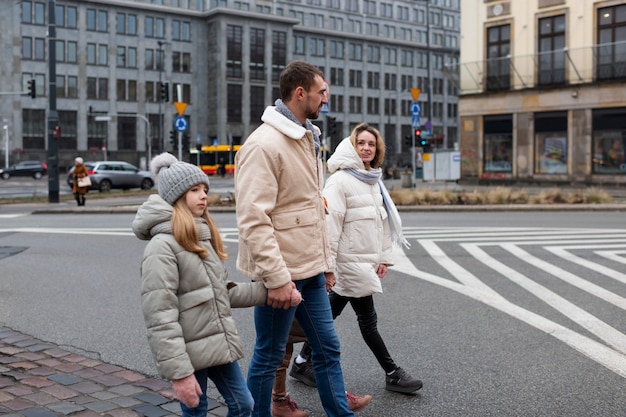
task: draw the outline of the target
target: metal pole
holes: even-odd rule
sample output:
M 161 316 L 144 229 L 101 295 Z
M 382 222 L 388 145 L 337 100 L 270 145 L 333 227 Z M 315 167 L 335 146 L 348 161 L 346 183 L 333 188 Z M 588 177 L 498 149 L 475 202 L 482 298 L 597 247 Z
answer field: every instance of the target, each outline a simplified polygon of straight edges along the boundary
M 55 15 L 55 0 L 48 0 L 48 51 L 49 73 L 48 87 L 49 101 L 47 139 L 48 150 L 47 154 L 48 174 L 48 203 L 59 203 L 59 174 L 58 145 L 57 140 L 54 136 L 54 129 L 58 124 L 58 115 L 56 105 L 56 38 Z
M 3 127 L 5 136 L 5 168 L 8 168 L 9 164 L 9 142 L 8 125 L 4 125 Z
M 163 138 L 163 123 L 162 104 L 162 100 L 160 96 L 158 98 L 158 112 L 159 116 L 158 137 L 158 144 L 159 152 L 163 152 L 165 148 Z M 162 46 L 166 43 L 163 41 L 158 41 L 158 49 L 159 53 L 158 56 L 159 78 L 159 83 L 158 90 L 160 95 L 160 91 L 162 83 L 162 71 L 163 67 Z
M 433 120 L 432 97 L 432 89 L 431 66 L 431 59 L 430 36 L 430 17 L 429 8 L 430 0 L 426 0 L 426 11 L 427 33 L 427 68 L 428 90 L 428 108 L 430 125 L 430 129 L 431 141 L 433 137 Z M 436 171 L 436 163 L 437 159 L 436 154 L 436 144 L 437 143 L 433 142 L 432 150 L 433 164 L 433 181 L 436 181 L 437 174 Z M 412 158 L 415 159 L 415 154 Z

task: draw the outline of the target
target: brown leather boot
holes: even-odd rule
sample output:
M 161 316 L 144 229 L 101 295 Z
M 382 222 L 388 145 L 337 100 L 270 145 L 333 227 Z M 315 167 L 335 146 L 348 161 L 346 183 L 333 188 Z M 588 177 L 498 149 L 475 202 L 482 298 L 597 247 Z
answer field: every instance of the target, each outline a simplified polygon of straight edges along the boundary
M 272 402 L 272 417 L 307 417 L 310 415 L 304 411 L 299 409 L 296 403 L 290 399 L 289 395 L 279 399 L 274 399 Z
M 348 403 L 349 409 L 354 412 L 362 411 L 366 407 L 369 405 L 372 400 L 372 395 L 366 395 L 362 396 L 351 392 L 346 392 Z

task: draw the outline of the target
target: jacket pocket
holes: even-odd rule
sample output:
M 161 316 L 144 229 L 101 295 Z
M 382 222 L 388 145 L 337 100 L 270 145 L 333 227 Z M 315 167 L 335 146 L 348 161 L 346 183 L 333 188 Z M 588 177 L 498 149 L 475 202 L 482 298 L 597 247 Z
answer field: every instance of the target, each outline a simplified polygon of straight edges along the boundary
M 180 295 L 179 298 L 179 321 L 183 330 L 185 340 L 189 341 L 201 338 L 216 331 L 215 327 L 218 317 L 217 304 L 215 298 L 215 293 L 211 287 L 205 287 Z
M 307 248 L 316 247 L 321 247 L 320 217 L 316 207 L 306 208 L 275 213 L 272 216 L 272 220 L 275 230 L 276 238 L 285 262 L 288 267 L 299 265 L 321 256 L 320 250 L 307 250 Z
M 344 233 L 347 233 L 348 237 L 347 241 L 349 246 L 348 253 L 365 255 L 375 253 L 379 239 L 377 227 L 377 218 L 380 214 L 375 206 L 350 210 L 347 212 L 344 221 Z

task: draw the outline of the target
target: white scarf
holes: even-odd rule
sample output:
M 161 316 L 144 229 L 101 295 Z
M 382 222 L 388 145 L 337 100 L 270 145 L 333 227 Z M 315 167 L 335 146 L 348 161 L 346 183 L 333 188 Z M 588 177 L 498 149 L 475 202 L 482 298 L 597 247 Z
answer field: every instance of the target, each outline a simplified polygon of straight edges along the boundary
M 344 170 L 361 181 L 371 185 L 378 183 L 380 188 L 383 200 L 383 205 L 387 213 L 389 221 L 392 241 L 395 244 L 399 246 L 404 245 L 407 249 L 410 248 L 410 244 L 403 235 L 401 218 L 398 211 L 385 186 L 382 180 L 382 170 L 379 168 L 369 170 L 349 168 Z

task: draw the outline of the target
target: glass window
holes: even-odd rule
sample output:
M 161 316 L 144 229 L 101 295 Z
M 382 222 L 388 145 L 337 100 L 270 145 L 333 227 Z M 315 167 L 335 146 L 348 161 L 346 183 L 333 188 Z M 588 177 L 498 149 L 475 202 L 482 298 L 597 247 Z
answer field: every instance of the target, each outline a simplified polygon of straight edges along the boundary
M 160 18 L 155 19 L 155 21 L 156 26 L 155 29 L 155 37 L 160 38 L 164 38 L 165 34 L 165 23 L 164 19 Z
M 172 39 L 175 40 L 180 40 L 181 37 L 180 32 L 181 32 L 180 25 L 180 21 L 178 20 L 173 20 L 172 23 Z
M 137 68 L 137 49 L 134 47 L 128 47 L 127 52 L 127 56 L 126 67 L 131 68 Z
M 484 118 L 484 164 L 483 169 L 485 173 L 512 173 L 512 164 L 513 158 L 512 153 L 513 149 L 512 118 L 511 114 L 501 116 L 492 116 Z
M 568 156 L 567 137 L 567 112 L 559 112 L 557 113 L 537 113 L 534 115 L 535 145 L 535 173 L 542 174 L 568 174 L 567 160 Z
M 67 6 L 67 27 L 70 28 L 77 28 L 77 14 L 78 16 L 77 8 L 72 6 Z
M 242 106 L 242 86 L 237 84 L 228 84 L 227 89 L 227 121 L 232 123 L 233 122 L 242 122 L 242 114 L 241 110 Z
M 260 123 L 263 112 L 265 108 L 265 87 L 261 86 L 251 86 L 250 103 L 250 122 L 254 124 Z
M 64 27 L 65 25 L 65 7 L 61 5 L 55 5 L 55 23 L 57 27 Z
M 145 52 L 145 69 L 150 70 L 154 69 L 154 53 L 155 51 L 151 49 L 146 49 Z
M 510 25 L 504 25 L 488 28 L 487 33 L 488 37 L 487 44 L 487 90 L 491 91 L 508 90 L 510 87 Z
M 65 60 L 65 42 L 61 40 L 57 40 L 55 43 L 55 51 L 56 61 L 59 62 L 64 62 Z
M 154 37 L 154 19 L 151 17 L 146 17 L 145 20 L 145 36 L 148 37 Z
M 41 60 L 41 61 L 45 60 L 45 39 L 41 38 L 36 38 L 35 40 L 35 44 L 34 59 L 37 60 Z
M 242 67 L 242 43 L 243 29 L 241 26 L 227 25 L 227 60 L 226 65 L 227 77 L 232 78 L 243 78 Z
M 30 1 L 24 0 L 26 1 L 22 1 L 22 23 L 32 23 L 32 2 Z
M 69 62 L 76 63 L 77 61 L 77 42 L 73 41 L 68 41 L 67 44 L 67 61 Z
M 73 98 L 77 98 L 78 96 L 78 84 L 77 77 L 75 76 L 68 76 L 67 82 L 68 86 L 68 97 Z
M 96 10 L 94 9 L 87 9 L 86 16 L 86 24 L 87 30 L 91 31 L 95 31 L 96 29 Z
M 35 2 L 34 5 L 34 23 L 40 25 L 44 25 L 46 22 L 45 15 L 46 17 L 45 8 L 45 3 Z
M 98 31 L 103 32 L 107 32 L 108 30 L 108 13 L 107 11 L 99 10 L 98 13 Z
M 22 40 L 22 59 L 28 60 L 33 58 L 32 45 L 33 42 L 31 37 L 23 37 Z
M 137 35 L 137 16 L 130 13 L 127 17 L 127 34 L 130 35 Z
M 118 34 L 125 34 L 126 32 L 126 14 L 122 13 L 118 13 L 117 15 L 117 19 L 116 30 Z
M 182 25 L 182 35 L 181 37 L 183 41 L 190 41 L 191 39 L 191 26 L 189 22 L 183 22 Z
M 593 110 L 593 136 L 592 140 L 593 144 L 593 173 L 598 174 L 615 174 L 626 175 L 626 158 L 625 154 L 626 144 L 626 108 L 616 108 L 612 109 Z
M 61 98 L 66 96 L 65 91 L 65 77 L 61 75 L 57 75 L 56 78 L 56 95 Z
M 98 65 L 107 65 L 108 63 L 108 49 L 107 45 L 98 45 Z

